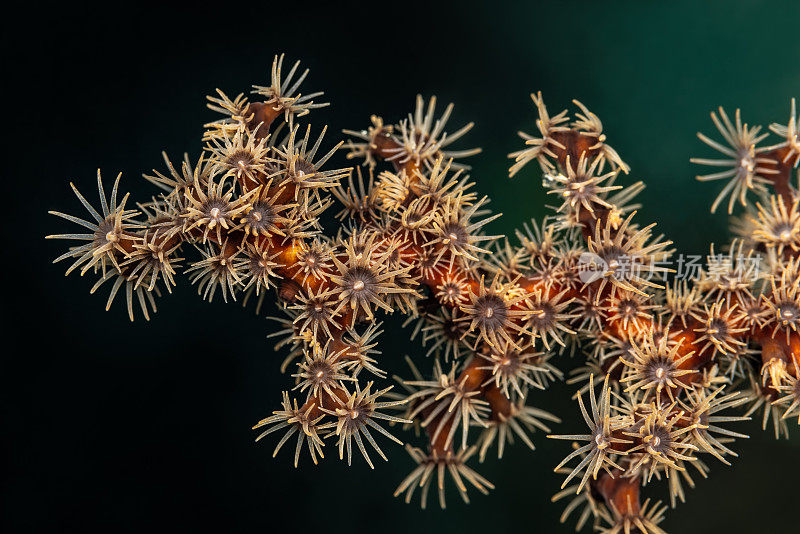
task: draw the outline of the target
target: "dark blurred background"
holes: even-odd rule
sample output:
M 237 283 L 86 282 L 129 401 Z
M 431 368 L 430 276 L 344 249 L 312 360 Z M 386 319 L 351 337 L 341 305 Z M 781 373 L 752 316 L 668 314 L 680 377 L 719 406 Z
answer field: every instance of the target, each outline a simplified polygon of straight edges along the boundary
M 154 191 L 139 174 L 162 166 L 160 151 L 198 156 L 202 124 L 213 118 L 203 98 L 218 87 L 232 95 L 266 81 L 273 55 L 281 51 L 312 69 L 304 91 L 324 90 L 332 106 L 314 113 L 313 124 L 332 129 L 366 127 L 373 112 L 393 123 L 411 110 L 417 92 L 457 104 L 451 124 L 477 123 L 461 147 L 482 146 L 485 152 L 471 162 L 478 190 L 493 197 L 493 208 L 506 214 L 491 226 L 492 233 L 506 233 L 546 211 L 536 164 L 509 181 L 506 153 L 521 147 L 517 129 L 534 130 L 535 113 L 528 93 L 541 89 L 554 114 L 578 97 L 603 119 L 611 143 L 633 169 L 628 180 L 646 180 L 641 221 L 653 221 L 684 253 L 704 253 L 711 241 L 727 239 L 726 217 L 707 214 L 720 185 L 696 183 L 689 156 L 707 154 L 694 132 L 713 130 L 708 113 L 717 106 L 741 107 L 748 123 L 786 122 L 790 96 L 800 97 L 800 4 L 796 0 L 689 2 L 460 2 L 449 5 L 373 3 L 319 7 L 306 3 L 217 4 L 209 8 L 142 7 L 133 3 L 101 8 L 73 3 L 62 9 L 35 7 L 4 22 L 6 132 L 15 138 L 5 154 L 5 185 L 11 188 L 12 214 L 4 223 L 5 305 L 2 403 L 5 456 L 2 531 L 277 531 L 282 527 L 324 532 L 571 532 L 572 525 L 557 525 L 563 506 L 549 502 L 562 481 L 551 469 L 567 452 L 563 444 L 536 435 L 537 451 L 512 446 L 501 463 L 491 458 L 477 469 L 498 487 L 465 507 L 451 490 L 448 511 L 407 506 L 390 494 L 413 465 L 401 447 L 384 444 L 391 461 L 371 470 L 358 458 L 348 470 L 329 445 L 325 462 L 315 468 L 304 455 L 300 469 L 291 469 L 291 450 L 271 458 L 274 439 L 255 445 L 250 427 L 279 406 L 280 393 L 292 380 L 277 371 L 281 359 L 265 336 L 276 327 L 235 304 L 203 303 L 184 279 L 172 297 L 161 299 L 154 320 L 129 323 L 121 300 L 105 313 L 105 295 L 87 295 L 93 280 L 63 277 L 64 265 L 50 265 L 65 244 L 42 239 L 45 234 L 66 232 L 70 225 L 44 213 L 50 208 L 78 214 L 82 210 L 67 187 L 71 179 L 90 199 L 95 197 L 94 175 L 99 166 L 109 182 L 122 170 L 122 187 L 141 200 Z M 734 447 L 741 453 L 730 469 L 711 459 L 712 472 L 662 524 L 671 533 L 797 531 L 798 436 L 777 442 L 754 421 L 738 427 L 754 436 Z M 429 367 L 419 346 L 393 320 L 383 339 L 383 367 L 403 373 L 405 353 Z M 567 420 L 553 429 L 562 434 L 583 428 L 569 388 L 558 384 L 532 401 Z M 667 498 L 663 483 L 652 488 L 652 497 Z

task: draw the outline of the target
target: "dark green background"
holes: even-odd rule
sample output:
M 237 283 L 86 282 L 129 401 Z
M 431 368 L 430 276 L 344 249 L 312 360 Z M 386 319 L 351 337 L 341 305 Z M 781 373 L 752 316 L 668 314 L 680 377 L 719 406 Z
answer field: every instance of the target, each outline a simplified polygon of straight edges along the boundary
M 562 505 L 548 502 L 561 480 L 550 471 L 568 449 L 539 435 L 537 452 L 514 446 L 502 462 L 491 460 L 478 468 L 498 489 L 466 507 L 450 492 L 451 509 L 422 511 L 390 496 L 412 464 L 401 448 L 386 444 L 391 461 L 371 471 L 359 460 L 349 469 L 330 456 L 320 467 L 290 468 L 289 453 L 271 459 L 273 440 L 254 446 L 250 426 L 276 408 L 290 379 L 277 373 L 281 358 L 264 338 L 274 327 L 234 305 L 205 304 L 184 281 L 150 324 L 128 322 L 121 303 L 104 313 L 104 296 L 88 296 L 89 280 L 63 277 L 63 267 L 48 264 L 62 246 L 41 238 L 67 227 L 44 211 L 80 211 L 66 186 L 69 179 L 90 195 L 97 166 L 110 179 L 123 170 L 123 187 L 140 200 L 153 191 L 138 175 L 161 164 L 160 152 L 197 154 L 203 122 L 212 117 L 203 100 L 217 86 L 233 94 L 265 81 L 273 54 L 282 51 L 313 69 L 304 89 L 325 91 L 333 106 L 313 114 L 316 127 L 363 128 L 373 112 L 393 122 L 410 110 L 417 91 L 456 103 L 453 124 L 474 120 L 477 124 L 464 146 L 482 145 L 484 153 L 472 161 L 478 188 L 505 217 L 491 225 L 492 233 L 507 232 L 546 211 L 535 165 L 509 181 L 505 154 L 520 147 L 517 129 L 534 130 L 530 91 L 541 90 L 554 113 L 577 97 L 603 118 L 610 141 L 632 168 L 631 178 L 647 181 L 640 221 L 654 220 L 683 253 L 703 253 L 712 240 L 726 240 L 726 219 L 706 213 L 719 186 L 696 183 L 689 156 L 707 154 L 694 132 L 712 130 L 708 112 L 719 105 L 742 108 L 749 123 L 786 122 L 790 96 L 800 96 L 800 3 L 796 1 L 463 3 L 447 4 L 368 3 L 321 8 L 302 2 L 183 8 L 121 6 L 113 10 L 75 4 L 61 11 L 39 8 L 5 22 L 6 130 L 15 139 L 4 157 L 12 212 L 3 225 L 6 267 L 12 269 L 5 286 L 3 421 L 7 445 L 2 521 L 13 531 L 175 530 L 270 531 L 282 526 L 322 532 L 570 532 L 573 526 L 558 526 Z M 731 469 L 711 460 L 712 473 L 662 525 L 670 532 L 797 531 L 798 440 L 776 442 L 754 422 L 742 425 L 754 437 L 734 447 L 742 453 Z M 582 428 L 569 388 L 559 385 L 531 400 L 568 421 L 553 430 L 566 433 Z M 391 327 L 383 339 L 383 367 L 403 372 L 402 356 L 424 354 L 399 328 Z M 664 486 L 656 486 L 651 495 L 666 498 Z

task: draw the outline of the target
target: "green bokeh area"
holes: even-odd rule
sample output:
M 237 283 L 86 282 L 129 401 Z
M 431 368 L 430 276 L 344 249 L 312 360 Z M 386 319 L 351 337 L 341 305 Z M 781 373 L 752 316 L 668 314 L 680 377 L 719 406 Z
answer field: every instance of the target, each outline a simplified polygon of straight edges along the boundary
M 175 530 L 341 532 L 571 532 L 574 524 L 558 525 L 563 505 L 549 502 L 562 480 L 551 470 L 569 451 L 568 445 L 534 434 L 535 452 L 519 443 L 475 468 L 497 486 L 488 497 L 471 491 L 472 504 L 464 505 L 450 486 L 447 511 L 407 505 L 390 495 L 413 465 L 401 447 L 380 441 L 391 462 L 377 462 L 374 472 L 358 457 L 349 469 L 329 444 L 324 462 L 315 467 L 304 452 L 299 470 L 291 467 L 290 449 L 272 459 L 273 438 L 254 445 L 250 426 L 279 406 L 280 391 L 291 387 L 291 378 L 277 373 L 282 358 L 266 337 L 276 326 L 231 304 L 201 302 L 185 278 L 151 322 L 128 323 L 121 301 L 104 313 L 104 295 L 87 296 L 91 283 L 49 264 L 62 247 L 40 237 L 67 230 L 54 218 L 41 216 L 47 210 L 80 211 L 66 186 L 69 179 L 90 196 L 97 166 L 110 179 L 123 170 L 123 187 L 141 201 L 154 192 L 138 175 L 161 164 L 160 151 L 197 156 L 202 124 L 214 118 L 202 99 L 217 87 L 234 94 L 264 82 L 274 53 L 283 51 L 312 68 L 305 90 L 324 90 L 332 107 L 313 113 L 316 130 L 328 123 L 330 140 L 342 128 L 365 129 L 373 112 L 394 123 L 411 110 L 417 92 L 456 104 L 451 124 L 477 123 L 460 147 L 481 146 L 484 152 L 470 161 L 477 191 L 492 198 L 491 208 L 505 215 L 487 228 L 491 234 L 510 233 L 532 217 L 541 219 L 554 199 L 544 194 L 535 163 L 509 180 L 506 154 L 523 146 L 515 131 L 533 132 L 536 115 L 529 93 L 541 90 L 552 114 L 579 99 L 603 120 L 609 141 L 633 170 L 619 182 L 646 181 L 638 221 L 653 222 L 682 253 L 699 254 L 728 239 L 726 216 L 707 212 L 722 184 L 699 184 L 689 157 L 712 155 L 694 133 L 714 131 L 708 113 L 717 107 L 740 108 L 747 123 L 787 122 L 790 97 L 800 95 L 800 5 L 798 1 L 462 3 L 447 5 L 360 5 L 317 8 L 289 4 L 253 12 L 246 6 L 210 10 L 130 7 L 122 19 L 111 11 L 83 8 L 37 14 L 41 32 L 21 37 L 17 80 L 30 106 L 12 106 L 33 138 L 8 161 L 19 198 L 33 198 L 24 215 L 32 248 L 21 279 L 27 291 L 12 324 L 28 346 L 7 372 L 8 428 L 14 429 L 5 493 L 10 531 Z M 755 421 L 735 426 L 753 438 L 734 444 L 740 455 L 730 468 L 710 458 L 711 473 L 662 524 L 669 533 L 795 532 L 800 429 L 793 425 L 793 439 L 777 441 Z M 382 340 L 382 367 L 402 375 L 406 353 L 429 371 L 423 350 L 391 316 Z M 584 431 L 571 387 L 558 383 L 546 392 L 531 393 L 531 403 L 563 417 L 556 434 Z M 647 496 L 667 499 L 665 483 L 648 487 Z M 580 362 L 564 357 L 556 363 L 568 370 Z

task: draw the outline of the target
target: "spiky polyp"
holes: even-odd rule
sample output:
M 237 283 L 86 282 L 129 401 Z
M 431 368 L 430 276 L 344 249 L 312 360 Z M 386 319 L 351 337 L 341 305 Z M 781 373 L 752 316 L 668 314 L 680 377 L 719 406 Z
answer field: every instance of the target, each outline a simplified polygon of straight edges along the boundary
M 555 215 L 518 232 L 519 244 L 504 243 L 492 250 L 496 237 L 482 234 L 493 218 L 458 160 L 479 152 L 451 147 L 472 125 L 445 134 L 452 105 L 437 120 L 434 100 L 419 99 L 409 119 L 390 125 L 374 115 L 367 130 L 351 132 L 350 157 L 360 157 L 370 166 L 368 178 L 325 166 L 341 143 L 323 151 L 325 127 L 318 136 L 299 120 L 323 104 L 315 101 L 322 93 L 301 93 L 298 63 L 285 72 L 282 56 L 275 58 L 267 86 L 255 86 L 253 101 L 242 95 L 230 98 L 220 91 L 208 103 L 222 118 L 206 125 L 204 153 L 194 165 L 187 159 L 147 178 L 164 192 L 135 210 L 126 208 L 127 195 L 117 202 L 118 179 L 108 200 L 99 177 L 100 211 L 75 191 L 92 220 L 55 214 L 85 228 L 84 233 L 50 236 L 81 241 L 58 259 L 74 259 L 68 271 L 95 272 L 100 276 L 92 291 L 111 281 L 111 300 L 124 287 L 131 319 L 135 300 L 148 318 L 162 289 L 172 290 L 182 244 L 196 244 L 202 257 L 187 266 L 203 297 L 256 297 L 258 311 L 273 285 L 289 318 L 280 318 L 279 345 L 291 348 L 283 366 L 297 360 L 294 394 L 284 393 L 281 408 L 255 426 L 265 435 L 284 430 L 275 451 L 296 436 L 295 465 L 305 444 L 315 463 L 327 438 L 336 439 L 340 458 L 352 455 L 353 441 L 370 466 L 370 447 L 385 457 L 374 433 L 398 442 L 377 420 L 423 426 L 427 449 L 408 448 L 417 466 L 397 490 L 409 499 L 421 487 L 423 506 L 434 477 L 443 507 L 446 471 L 466 501 L 467 482 L 483 493 L 492 486 L 465 464 L 478 449 L 480 461 L 496 443 L 499 457 L 514 435 L 532 448 L 531 433 L 557 418 L 527 404 L 532 389 L 542 389 L 561 375 L 554 363 L 558 353 L 584 351 L 589 358 L 568 382 L 581 384 L 577 399 L 590 433 L 560 436 L 585 443 L 565 459 L 578 464 L 565 472 L 578 494 L 565 513 L 585 502 L 579 524 L 594 516 L 596 529 L 606 532 L 658 532 L 664 508 L 640 501 L 641 484 L 667 476 L 671 503 L 685 499 L 681 480 L 693 485 L 689 471 L 709 472 L 699 455 L 708 454 L 726 463 L 735 454 L 729 440 L 744 436 L 726 427 L 743 418 L 727 412 L 743 403 L 774 422 L 776 434 L 787 433 L 786 420 L 800 413 L 800 302 L 798 193 L 791 184 L 800 158 L 800 141 L 794 100 L 788 123 L 769 127 L 780 139 L 774 146 L 759 146 L 765 135 L 722 112 L 712 117 L 728 147 L 701 135 L 701 139 L 726 157 L 694 161 L 723 169 L 700 180 L 729 179 L 712 211 L 729 195 L 729 210 L 755 192 L 759 202 L 736 226 L 740 237 L 722 255 L 712 252 L 706 269 L 662 292 L 671 245 L 635 220 L 640 182 L 623 187 L 615 181 L 630 169 L 607 142 L 600 119 L 579 102 L 573 118 L 566 111 L 550 116 L 539 93 L 532 96 L 539 113 L 538 136 L 522 134 L 526 147 L 513 154 L 512 176 L 534 159 L 545 172 L 545 185 L 562 200 Z M 447 373 L 436 360 L 427 379 L 412 365 L 413 380 L 401 381 L 405 394 L 360 384 L 364 376 L 386 377 L 377 347 L 378 311 L 406 313 L 413 338 L 420 335 L 430 354 L 450 361 Z M 336 198 L 344 205 L 338 218 L 348 220 L 335 237 L 322 235 L 320 217 Z M 764 270 L 742 269 L 766 251 Z M 383 413 L 383 409 L 404 409 L 405 418 Z M 598 396 L 594 376 L 605 376 Z

